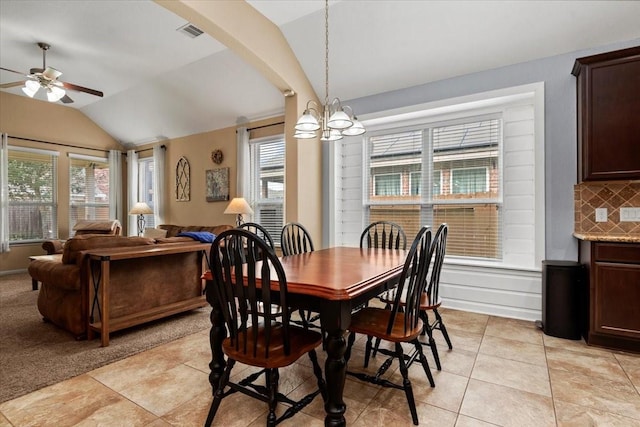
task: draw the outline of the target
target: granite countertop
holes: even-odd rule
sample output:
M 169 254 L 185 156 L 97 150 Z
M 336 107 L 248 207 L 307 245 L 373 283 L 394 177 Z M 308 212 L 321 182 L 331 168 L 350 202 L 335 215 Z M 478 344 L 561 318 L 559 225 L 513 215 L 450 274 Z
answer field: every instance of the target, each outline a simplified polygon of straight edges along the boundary
M 573 236 L 580 240 L 591 241 L 621 242 L 626 243 L 640 243 L 640 235 L 634 234 L 635 235 L 627 234 L 612 234 L 590 233 L 575 233 L 574 231 Z

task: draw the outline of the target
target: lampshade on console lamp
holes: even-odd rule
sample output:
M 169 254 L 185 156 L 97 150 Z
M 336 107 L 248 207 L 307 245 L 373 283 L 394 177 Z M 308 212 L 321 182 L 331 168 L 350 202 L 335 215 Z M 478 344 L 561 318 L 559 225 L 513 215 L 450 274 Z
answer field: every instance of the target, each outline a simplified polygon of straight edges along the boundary
M 243 214 L 254 214 L 252 209 L 244 198 L 240 197 L 241 198 L 233 198 L 225 210 L 223 214 L 237 214 L 236 221 L 236 225 L 238 227 L 244 223 Z
M 138 215 L 137 223 L 138 233 L 139 237 L 143 235 L 145 223 L 144 215 L 153 213 L 152 209 L 144 202 L 137 202 L 129 212 L 129 215 Z

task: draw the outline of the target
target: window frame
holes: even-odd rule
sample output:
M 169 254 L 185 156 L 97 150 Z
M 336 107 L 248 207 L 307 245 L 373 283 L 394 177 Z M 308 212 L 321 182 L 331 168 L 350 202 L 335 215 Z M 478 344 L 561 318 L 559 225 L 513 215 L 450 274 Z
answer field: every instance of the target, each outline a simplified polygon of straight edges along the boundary
M 41 238 L 27 239 L 17 239 L 10 237 L 17 234 L 9 228 L 9 240 L 11 245 L 36 243 L 44 241 L 48 239 L 58 239 L 58 223 L 57 219 L 58 215 L 58 160 L 60 153 L 56 151 L 39 149 L 12 145 L 7 145 L 9 161 L 12 159 L 12 152 L 19 152 L 51 157 L 51 200 L 44 202 L 40 201 L 34 202 L 19 202 L 13 201 L 8 194 L 8 205 L 10 209 L 13 206 L 40 206 L 51 209 L 51 226 L 47 235 Z M 9 179 L 11 182 L 11 170 L 9 170 Z
M 495 223 L 496 232 L 488 241 L 497 240 L 499 247 L 494 251 L 492 246 L 487 247 L 487 256 L 463 255 L 448 254 L 449 257 L 467 260 L 490 262 L 501 262 L 502 258 L 503 223 L 502 214 L 502 164 L 503 124 L 501 111 L 492 110 L 488 111 L 472 111 L 460 114 L 454 118 L 435 118 L 407 126 L 386 126 L 374 130 L 362 139 L 364 145 L 363 152 L 363 224 L 379 219 L 384 210 L 402 209 L 418 209 L 416 221 L 412 221 L 410 216 L 405 216 L 404 221 L 398 218 L 393 219 L 398 222 L 408 221 L 412 226 L 406 227 L 408 233 L 419 224 L 432 224 L 432 228 L 438 228 L 434 222 L 439 206 L 442 213 L 447 209 L 474 209 L 483 205 L 497 205 L 497 217 L 492 219 Z M 450 127 L 484 122 L 497 122 L 488 128 L 497 128 L 496 141 L 497 147 L 489 146 L 488 153 L 497 157 L 495 166 L 498 172 L 497 193 L 495 197 L 445 198 L 436 197 L 451 193 L 451 186 L 446 194 L 443 188 L 443 168 L 436 168 L 439 154 L 435 147 L 434 129 Z M 389 172 L 385 174 L 397 174 L 401 176 L 401 194 L 397 196 L 375 196 L 374 177 L 382 174 L 373 174 L 372 156 L 374 152 L 379 152 L 379 148 L 374 148 L 372 141 L 388 144 L 383 137 L 388 136 L 392 141 L 396 135 L 400 141 L 407 139 L 410 134 L 420 135 L 419 152 L 410 151 L 407 158 L 402 157 L 402 152 L 394 154 L 402 159 L 395 165 L 392 160 L 386 160 L 377 155 L 375 159 L 387 167 L 406 167 L 399 172 Z M 402 190 L 402 178 L 409 180 L 411 174 L 410 165 L 415 164 L 410 159 L 412 154 L 419 154 L 421 161 L 421 188 L 430 188 L 430 191 L 424 194 L 412 195 L 409 181 L 406 193 Z M 436 196 L 430 186 L 433 182 L 433 175 L 439 171 L 440 183 L 440 193 Z M 451 173 L 449 173 L 449 183 L 451 183 Z M 489 176 L 485 182 L 489 186 Z M 440 160 L 444 163 L 451 160 Z M 489 256 L 490 252 L 497 256 Z M 431 179 L 426 178 L 430 173 Z
M 153 212 L 156 212 L 155 199 L 153 194 L 154 182 L 154 170 L 155 164 L 153 156 L 148 156 L 150 157 L 138 158 L 138 201 L 146 202 Z M 145 224 L 145 228 L 155 228 L 155 214 L 144 214 Z M 151 166 L 150 170 L 146 169 Z M 145 230 L 139 230 L 143 232 Z
M 280 247 L 280 233 L 284 223 L 285 214 L 284 207 L 284 202 L 286 191 L 285 161 L 286 151 L 286 143 L 284 134 L 278 134 L 278 135 L 249 139 L 248 144 L 248 174 L 247 179 L 249 190 L 248 201 L 254 212 L 252 216 L 253 220 L 266 228 L 269 232 L 274 241 L 276 247 Z M 260 163 L 254 159 L 257 149 L 259 153 L 262 146 L 276 143 L 282 143 L 282 197 L 262 198 L 257 195 L 261 195 L 260 168 Z M 274 224 L 266 223 L 261 218 L 262 211 L 273 210 L 271 209 L 280 210 L 280 224 L 275 224 L 276 215 L 274 218 Z M 277 173 L 269 174 L 274 177 L 279 176 L 280 168 L 278 164 L 274 169 Z
M 108 188 L 106 194 L 107 202 L 76 202 L 72 199 L 74 195 L 71 188 L 73 183 L 72 174 L 72 169 L 75 167 L 74 162 L 81 161 L 99 163 L 104 166 L 101 168 L 107 171 L 108 186 L 110 187 L 111 183 L 111 179 L 109 170 L 110 166 L 108 157 L 103 157 L 82 155 L 74 153 L 68 153 L 69 163 L 68 171 L 69 175 L 69 236 L 72 237 L 76 234 L 73 229 L 76 223 L 79 219 L 98 220 L 109 220 L 109 213 L 111 202 Z M 87 211 L 94 209 L 94 214 L 89 217 L 80 218 L 73 214 L 84 208 Z M 95 209 L 106 209 L 106 215 L 95 215 Z M 86 195 L 86 187 L 85 192 Z
M 505 141 L 501 180 L 503 192 L 501 196 L 505 212 L 503 228 L 509 232 L 502 236 L 504 248 L 502 261 L 447 258 L 445 264 L 453 265 L 503 269 L 511 271 L 539 271 L 542 260 L 546 258 L 545 247 L 546 226 L 545 215 L 545 82 L 536 82 L 447 98 L 385 110 L 375 110 L 359 118 L 368 130 L 362 137 L 350 137 L 343 141 L 331 145 L 325 152 L 328 170 L 322 181 L 328 186 L 327 204 L 333 207 L 334 215 L 325 216 L 325 237 L 330 245 L 357 246 L 357 231 L 366 225 L 367 217 L 363 215 L 364 199 L 344 198 L 344 191 L 362 190 L 364 198 L 365 177 L 353 175 L 355 162 L 361 161 L 363 166 L 367 161 L 364 151 L 364 140 L 366 136 L 379 130 L 417 126 L 429 121 L 454 120 L 470 113 L 485 114 L 500 111 L 508 114 L 508 121 L 505 125 L 503 137 Z M 423 187 L 432 184 L 424 175 Z M 527 203 L 526 212 L 521 209 L 523 201 Z M 526 157 L 522 157 L 523 150 L 528 150 Z M 525 184 L 529 190 L 522 193 Z M 360 212 L 361 218 L 354 216 Z

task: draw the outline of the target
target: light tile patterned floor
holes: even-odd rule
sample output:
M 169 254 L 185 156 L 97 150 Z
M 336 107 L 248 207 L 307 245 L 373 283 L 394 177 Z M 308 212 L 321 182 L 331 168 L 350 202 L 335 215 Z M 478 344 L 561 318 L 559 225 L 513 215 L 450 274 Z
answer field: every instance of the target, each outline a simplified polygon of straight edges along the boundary
M 443 370 L 437 372 L 430 351 L 426 348 L 437 387 L 430 388 L 422 369 L 417 363 L 410 370 L 421 425 L 455 426 L 459 427 L 478 426 L 640 426 L 640 356 L 585 346 L 584 342 L 565 340 L 544 335 L 533 323 L 453 310 L 443 310 L 443 316 L 455 348 L 449 352 L 441 335 L 436 332 Z M 205 331 L 156 348 L 16 399 L 0 404 L 0 426 L 163 426 L 202 426 L 212 397 L 208 379 L 208 332 Z M 404 393 L 400 390 L 377 387 L 348 378 L 345 390 L 347 425 L 366 427 L 412 425 Z M 218 426 L 261 426 L 265 424 L 266 405 L 236 393 L 223 401 L 214 424 Z M 314 385 L 308 360 L 303 359 L 280 375 L 281 390 L 295 397 Z M 323 426 L 324 408 L 318 398 L 301 413 L 281 424 L 285 426 Z M 364 339 L 359 337 L 353 353 L 349 369 L 361 369 Z M 383 358 L 379 356 L 370 363 L 374 370 Z M 395 364 L 389 375 L 399 376 Z M 235 368 L 235 376 L 241 376 L 241 368 Z

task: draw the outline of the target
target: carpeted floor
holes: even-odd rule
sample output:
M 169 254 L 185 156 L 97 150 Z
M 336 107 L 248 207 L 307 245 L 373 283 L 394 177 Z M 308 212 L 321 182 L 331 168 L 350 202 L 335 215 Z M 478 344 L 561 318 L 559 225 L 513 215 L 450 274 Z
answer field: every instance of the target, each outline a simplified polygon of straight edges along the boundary
M 206 307 L 187 313 L 126 330 L 110 334 L 110 345 L 105 348 L 100 347 L 100 340 L 85 341 L 76 341 L 73 336 L 51 324 L 43 322 L 36 304 L 38 291 L 31 291 L 31 277 L 26 273 L 0 275 L 0 403 L 44 387 L 81 374 L 156 346 L 206 329 L 210 327 L 209 317 L 210 309 Z

